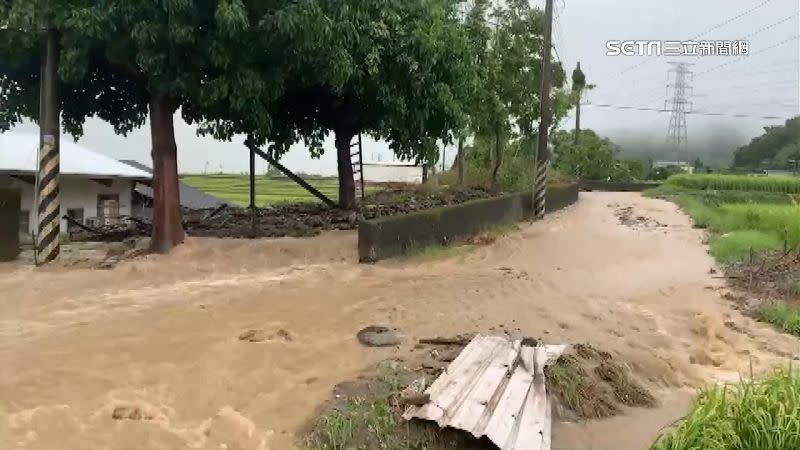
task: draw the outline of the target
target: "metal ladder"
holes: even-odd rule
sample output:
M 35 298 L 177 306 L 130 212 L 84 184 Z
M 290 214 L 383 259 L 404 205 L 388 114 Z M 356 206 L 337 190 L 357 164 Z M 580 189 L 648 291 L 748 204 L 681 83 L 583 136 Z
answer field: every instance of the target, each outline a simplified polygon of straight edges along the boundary
M 360 197 L 363 203 L 365 194 L 363 170 L 363 157 L 361 133 L 359 133 L 355 142 L 350 145 L 350 149 L 357 148 L 355 152 L 351 151 L 351 161 L 356 197 Z

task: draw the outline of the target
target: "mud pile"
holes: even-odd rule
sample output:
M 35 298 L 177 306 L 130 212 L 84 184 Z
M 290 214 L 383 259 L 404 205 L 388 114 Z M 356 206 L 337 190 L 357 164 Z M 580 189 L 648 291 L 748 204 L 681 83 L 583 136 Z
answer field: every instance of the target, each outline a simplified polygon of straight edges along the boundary
M 199 211 L 189 214 L 185 223 L 188 234 L 201 237 L 221 237 L 240 238 L 263 237 L 304 237 L 317 235 L 324 230 L 347 230 L 356 229 L 359 220 L 405 214 L 433 208 L 454 205 L 491 196 L 487 190 L 476 188 L 460 188 L 428 189 L 423 187 L 411 188 L 396 187 L 381 191 L 366 198 L 359 211 L 348 211 L 312 203 L 287 204 L 261 208 L 254 211 L 244 208 L 227 208 L 214 214 L 210 211 Z

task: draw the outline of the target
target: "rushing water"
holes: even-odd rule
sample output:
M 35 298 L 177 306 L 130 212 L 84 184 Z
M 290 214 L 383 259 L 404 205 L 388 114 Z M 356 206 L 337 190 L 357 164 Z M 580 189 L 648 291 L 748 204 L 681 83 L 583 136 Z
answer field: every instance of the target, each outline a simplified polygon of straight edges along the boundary
M 266 448 L 280 450 L 294 448 L 298 433 L 340 381 L 354 378 L 383 358 L 407 356 L 417 338 L 512 327 L 552 343 L 585 342 L 613 353 L 661 397 L 661 408 L 633 412 L 609 421 L 555 425 L 555 448 L 645 449 L 661 428 L 684 414 L 693 390 L 709 382 L 738 379 L 739 373 L 764 370 L 781 360 L 778 354 L 797 353 L 797 341 L 741 316 L 720 296 L 725 287 L 708 273 L 713 264 L 701 242 L 703 236 L 673 204 L 632 194 L 586 193 L 576 205 L 473 251 L 446 258 L 358 265 L 354 232 L 329 233 L 315 238 L 247 241 L 194 239 L 167 256 L 152 256 L 106 271 L 67 269 L 34 270 L 8 264 L 0 269 L 0 447 L 41 449 L 126 448 Z M 354 333 L 368 324 L 398 326 L 407 338 L 399 349 L 369 349 L 358 345 Z M 632 215 L 653 219 L 621 225 L 614 211 L 632 206 Z M 236 337 L 250 329 L 263 330 L 265 342 L 242 342 Z M 133 420 L 114 420 L 115 411 L 138 410 Z M 724 324 L 733 321 L 742 333 Z

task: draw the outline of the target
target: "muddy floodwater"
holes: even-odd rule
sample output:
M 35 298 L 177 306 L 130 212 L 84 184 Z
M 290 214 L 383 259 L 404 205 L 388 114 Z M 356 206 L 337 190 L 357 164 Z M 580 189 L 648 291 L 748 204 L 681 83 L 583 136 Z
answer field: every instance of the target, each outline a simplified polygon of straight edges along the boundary
M 724 282 L 709 272 L 715 266 L 702 243 L 703 236 L 672 203 L 621 193 L 583 193 L 578 204 L 469 252 L 458 252 L 450 257 L 358 265 L 354 232 L 331 232 L 309 239 L 249 240 L 192 239 L 168 256 L 149 256 L 106 271 L 68 268 L 35 268 L 0 264 L 0 448 L 57 449 L 294 449 L 298 444 L 298 435 L 338 383 L 358 376 L 386 358 L 406 358 L 418 338 L 519 327 L 527 336 L 542 337 L 547 343 L 587 343 L 610 352 L 627 364 L 659 398 L 660 408 L 627 411 L 625 415 L 601 422 L 559 423 L 554 428 L 554 448 L 635 450 L 647 448 L 662 427 L 684 414 L 694 390 L 708 383 L 737 380 L 741 374 L 764 371 L 798 353 L 798 341 L 742 316 L 723 297 Z M 405 338 L 400 348 L 366 348 L 357 343 L 356 332 L 369 324 L 399 327 Z

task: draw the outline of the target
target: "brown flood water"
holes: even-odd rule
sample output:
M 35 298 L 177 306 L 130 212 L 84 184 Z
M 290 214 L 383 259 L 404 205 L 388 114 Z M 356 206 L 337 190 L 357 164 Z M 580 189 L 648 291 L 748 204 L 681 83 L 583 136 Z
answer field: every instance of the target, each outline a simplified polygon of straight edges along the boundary
M 616 354 L 660 394 L 661 408 L 633 411 L 609 421 L 555 425 L 555 448 L 644 450 L 662 427 L 684 414 L 693 391 L 706 383 L 735 379 L 751 370 L 761 371 L 786 360 L 778 355 L 797 354 L 798 341 L 739 315 L 721 295 L 724 285 L 708 273 L 713 264 L 701 242 L 703 236 L 673 204 L 632 194 L 585 193 L 578 204 L 467 254 L 445 259 L 358 265 L 355 233 L 327 233 L 317 238 L 246 241 L 193 239 L 169 256 L 151 256 L 107 271 L 0 266 L 0 447 L 39 449 L 161 449 L 194 448 L 293 449 L 297 444 L 297 434 L 339 382 L 354 378 L 384 358 L 405 356 L 417 338 L 486 330 L 503 324 L 553 343 L 587 342 Z M 399 327 L 407 336 L 401 349 L 380 350 L 361 347 L 353 336 L 361 327 L 375 323 Z M 614 210 L 625 206 L 668 227 L 619 225 Z M 285 329 L 290 339 L 277 337 L 262 343 L 242 342 L 237 337 L 247 329 L 263 329 L 268 336 Z M 119 406 L 137 406 L 148 420 L 114 420 L 111 413 Z M 734 321 L 745 334 L 726 327 L 725 321 Z

